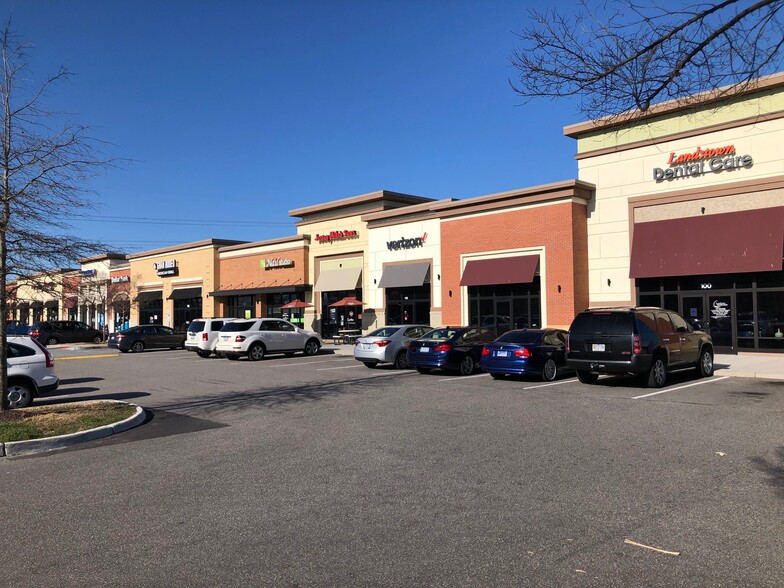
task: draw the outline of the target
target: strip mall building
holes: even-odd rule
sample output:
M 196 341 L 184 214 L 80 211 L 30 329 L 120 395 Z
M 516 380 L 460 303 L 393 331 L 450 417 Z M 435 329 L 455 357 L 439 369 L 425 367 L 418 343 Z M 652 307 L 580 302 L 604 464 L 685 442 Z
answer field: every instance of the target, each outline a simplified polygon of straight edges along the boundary
M 215 239 L 130 255 L 131 324 L 158 322 L 182 329 L 196 316 L 283 317 L 330 337 L 342 330 L 366 331 L 388 324 L 480 324 L 502 332 L 511 328 L 550 326 L 567 327 L 576 313 L 587 307 L 618 305 L 655 305 L 679 311 L 694 324 L 710 330 L 718 351 L 784 350 L 784 273 L 781 268 L 784 232 L 784 74 L 763 79 L 757 87 L 698 110 L 666 103 L 629 122 L 593 121 L 565 127 L 564 133 L 577 141 L 578 179 L 465 199 L 434 199 L 382 191 L 292 210 L 297 235 L 251 243 Z M 300 311 L 281 308 L 297 298 L 309 305 Z M 363 305 L 341 305 L 346 297 L 355 297 Z

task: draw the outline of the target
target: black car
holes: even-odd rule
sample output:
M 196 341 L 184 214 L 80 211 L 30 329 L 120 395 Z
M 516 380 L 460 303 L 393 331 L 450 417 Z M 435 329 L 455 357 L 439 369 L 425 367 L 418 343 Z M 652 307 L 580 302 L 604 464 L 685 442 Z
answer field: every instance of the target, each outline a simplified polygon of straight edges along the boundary
M 483 345 L 496 339 L 495 332 L 479 326 L 472 327 L 444 327 L 431 330 L 409 344 L 407 355 L 408 364 L 420 373 L 427 373 L 434 369 L 458 370 L 461 375 L 470 375 L 481 363 Z
M 665 384 L 668 372 L 693 366 L 701 377 L 710 377 L 713 373 L 713 347 L 710 335 L 695 329 L 676 312 L 659 308 L 643 307 L 624 307 L 620 308 L 600 308 L 587 310 L 577 315 L 570 327 L 567 340 L 567 366 L 576 370 L 578 378 L 582 383 L 595 384 L 599 374 L 628 374 L 640 376 L 643 385 L 650 387 L 660 387 Z
M 146 349 L 163 348 L 175 349 L 184 347 L 187 334 L 162 325 L 141 325 L 110 334 L 107 343 L 108 347 L 119 349 L 122 352 L 140 352 Z
M 55 320 L 53 321 L 43 321 L 32 324 L 28 329 L 27 334 L 37 339 L 47 346 L 62 343 L 88 342 L 99 343 L 103 341 L 103 332 L 79 321 L 61 320 Z

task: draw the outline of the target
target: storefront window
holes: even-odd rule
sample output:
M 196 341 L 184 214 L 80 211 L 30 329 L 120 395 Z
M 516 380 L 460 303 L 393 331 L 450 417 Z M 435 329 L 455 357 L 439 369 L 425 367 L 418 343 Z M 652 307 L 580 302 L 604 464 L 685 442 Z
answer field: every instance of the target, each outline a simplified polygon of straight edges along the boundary
M 254 295 L 247 295 L 245 296 L 232 296 L 228 298 L 227 311 L 227 316 L 235 318 L 256 318 L 255 310 Z
M 202 297 L 197 298 L 183 299 L 175 299 L 173 307 L 173 329 L 180 331 L 185 331 L 192 320 L 202 317 Z
M 139 302 L 139 324 L 162 324 L 163 306 L 163 302 L 162 298 Z
M 426 285 L 402 288 L 386 288 L 385 293 L 386 325 L 424 324 L 430 325 L 430 311 L 431 305 L 429 284 Z
M 322 337 L 326 338 L 330 338 L 338 336 L 340 330 L 361 330 L 362 326 L 362 319 L 363 307 L 359 306 L 351 306 L 331 307 L 330 305 L 347 297 L 354 297 L 361 301 L 362 289 L 359 288 L 354 290 L 325 292 L 321 292 L 322 318 Z
M 784 293 L 780 292 L 758 292 L 757 297 L 757 316 L 759 324 L 759 347 L 763 349 L 771 349 L 784 350 Z
M 267 295 L 267 317 L 274 318 L 280 318 L 289 321 L 299 327 L 304 327 L 304 309 L 281 309 L 280 307 L 291 302 L 296 299 L 302 299 L 303 294 L 291 293 L 276 293 Z
M 541 328 L 540 289 L 540 279 L 537 275 L 531 284 L 490 285 L 486 286 L 472 286 L 468 287 L 469 299 L 469 319 L 471 325 L 479 325 L 487 328 L 499 335 L 511 329 L 530 328 Z
M 755 328 L 756 322 L 753 306 L 753 299 L 754 297 L 752 293 L 736 293 L 737 319 L 737 340 L 739 348 L 753 348 L 756 346 L 755 341 Z

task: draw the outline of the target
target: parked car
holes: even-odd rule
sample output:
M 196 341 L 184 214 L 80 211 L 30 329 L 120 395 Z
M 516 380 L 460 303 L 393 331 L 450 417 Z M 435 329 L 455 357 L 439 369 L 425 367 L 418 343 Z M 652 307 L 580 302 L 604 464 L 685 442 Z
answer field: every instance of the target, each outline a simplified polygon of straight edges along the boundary
M 205 358 L 209 357 L 214 353 L 218 340 L 219 331 L 226 323 L 235 320 L 234 318 L 202 318 L 194 320 L 189 324 L 185 344 L 185 350 L 196 352 L 201 357 Z
M 147 349 L 164 348 L 175 349 L 184 347 L 186 336 L 184 332 L 178 331 L 166 326 L 152 324 L 154 325 L 142 325 L 119 331 L 110 335 L 107 342 L 108 347 L 119 349 L 122 352 L 141 352 Z
M 30 326 L 26 324 L 23 324 L 17 321 L 8 321 L 6 328 L 6 334 L 9 336 L 19 336 L 17 335 L 27 336 Z
M 86 342 L 101 343 L 104 339 L 102 331 L 94 328 L 81 321 L 57 320 L 55 321 L 44 321 L 35 323 L 30 326 L 28 330 L 28 335 L 32 336 L 48 346 L 60 343 Z
M 523 329 L 507 331 L 493 342 L 485 345 L 482 351 L 481 369 L 496 379 L 511 375 L 532 375 L 539 376 L 546 381 L 553 381 L 561 371 L 566 369 L 566 331 L 559 329 Z
M 247 356 L 250 361 L 257 361 L 262 359 L 269 353 L 283 353 L 289 356 L 300 351 L 308 356 L 315 355 L 322 346 L 322 341 L 318 333 L 297 327 L 288 321 L 274 318 L 261 318 L 259 319 L 241 319 L 226 323 L 219 332 L 218 341 L 215 351 L 218 356 L 224 356 L 231 360 L 236 360 L 243 356 Z
M 8 337 L 6 350 L 8 371 L 7 372 L 8 384 L 6 392 L 10 408 L 23 408 L 29 406 L 35 397 L 43 393 L 56 390 L 60 383 L 54 369 L 54 360 L 52 354 L 37 340 L 28 336 Z
M 434 329 L 409 344 L 407 355 L 409 365 L 417 369 L 420 374 L 428 373 L 433 369 L 457 370 L 462 375 L 470 375 L 481 364 L 482 350 L 485 344 L 491 342 L 496 339 L 495 333 L 488 329 L 478 326 L 468 327 L 444 327 Z
M 660 387 L 665 384 L 668 372 L 693 366 L 701 377 L 710 377 L 713 373 L 713 346 L 710 334 L 695 329 L 678 313 L 660 308 L 638 307 L 592 309 L 579 313 L 570 326 L 567 341 L 567 366 L 576 370 L 578 378 L 582 383 L 595 384 L 599 374 L 627 374 L 640 376 L 643 385 L 650 387 Z
M 432 326 L 422 325 L 388 325 L 357 339 L 354 348 L 354 358 L 369 368 L 373 368 L 382 363 L 392 363 L 396 369 L 403 369 L 408 367 L 407 354 L 408 345 L 413 340 L 432 330 Z

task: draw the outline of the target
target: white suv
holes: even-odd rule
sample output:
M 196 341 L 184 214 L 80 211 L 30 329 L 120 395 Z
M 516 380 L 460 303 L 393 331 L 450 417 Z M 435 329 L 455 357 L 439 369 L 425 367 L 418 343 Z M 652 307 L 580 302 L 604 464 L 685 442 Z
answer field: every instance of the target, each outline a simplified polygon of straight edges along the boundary
M 218 334 L 222 327 L 227 323 L 236 320 L 235 318 L 201 318 L 191 321 L 188 327 L 187 336 L 184 346 L 186 350 L 196 352 L 200 357 L 207 358 L 214 352 L 218 341 Z
M 319 335 L 315 332 L 299 328 L 286 320 L 269 318 L 259 319 L 239 319 L 225 324 L 219 334 L 218 341 L 215 351 L 218 356 L 224 356 L 232 360 L 238 359 L 242 356 L 246 356 L 253 361 L 261 360 L 267 353 L 284 353 L 288 355 L 300 351 L 309 356 L 316 354 L 322 345 L 322 341 Z
M 6 391 L 10 408 L 23 408 L 30 405 L 34 397 L 42 393 L 49 392 L 57 389 L 59 385 L 59 380 L 54 371 L 54 360 L 52 355 L 43 345 L 33 338 L 28 336 L 14 336 L 7 339 L 8 386 Z

